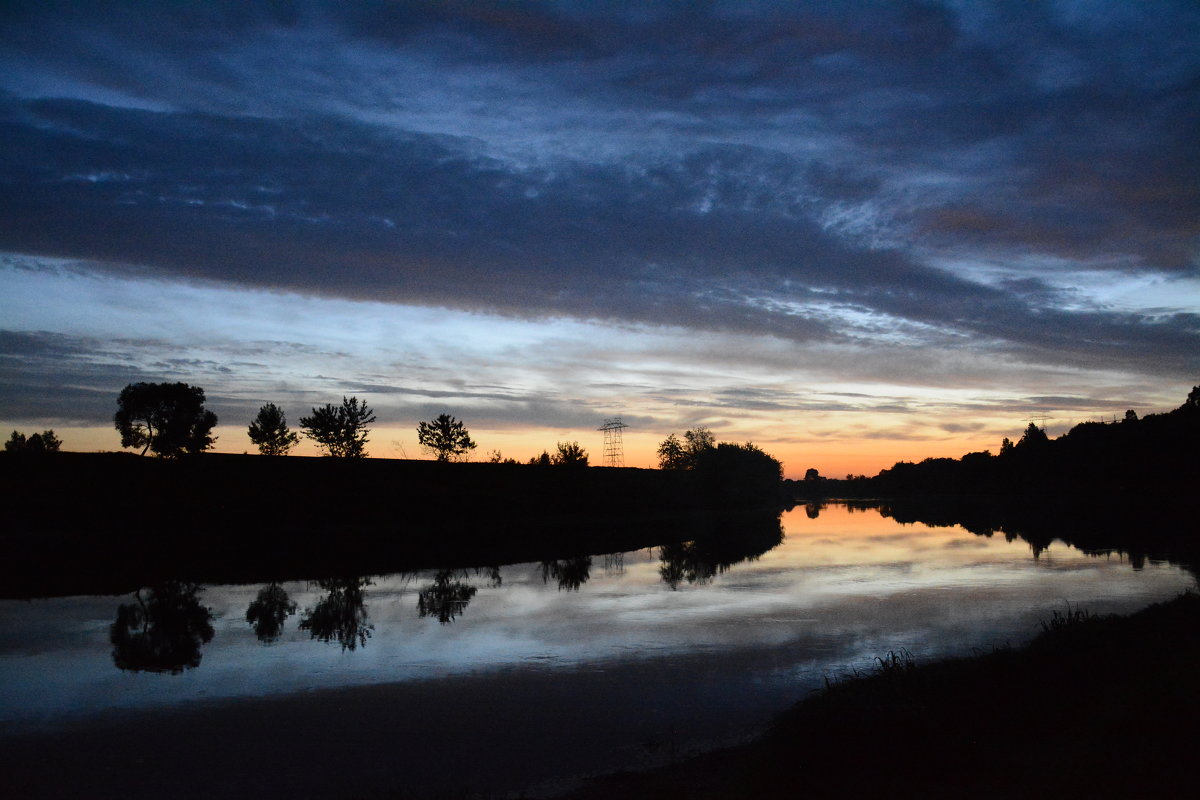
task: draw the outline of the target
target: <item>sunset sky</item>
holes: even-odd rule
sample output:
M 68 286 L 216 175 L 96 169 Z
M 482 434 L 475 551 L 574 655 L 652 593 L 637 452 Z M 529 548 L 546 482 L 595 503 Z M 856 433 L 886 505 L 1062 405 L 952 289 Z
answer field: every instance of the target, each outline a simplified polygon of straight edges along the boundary
M 2 431 L 56 429 L 68 450 L 119 449 L 115 397 L 128 382 L 176 380 L 202 386 L 220 419 L 218 451 L 252 450 L 245 428 L 263 402 L 279 403 L 294 427 L 309 408 L 356 394 L 376 410 L 370 455 L 420 457 L 415 424 L 445 411 L 465 421 L 480 447 L 524 460 L 561 440 L 579 440 L 599 462 L 604 418 L 626 421 L 626 464 L 647 467 L 666 434 L 707 425 L 719 440 L 752 441 L 784 460 L 787 475 L 873 473 L 895 462 L 997 447 L 1036 418 L 1055 436 L 1074 422 L 1175 408 L 1200 380 L 1200 12 L 1197 2 L 291 3 L 4 3 L 0 15 L 0 418 Z

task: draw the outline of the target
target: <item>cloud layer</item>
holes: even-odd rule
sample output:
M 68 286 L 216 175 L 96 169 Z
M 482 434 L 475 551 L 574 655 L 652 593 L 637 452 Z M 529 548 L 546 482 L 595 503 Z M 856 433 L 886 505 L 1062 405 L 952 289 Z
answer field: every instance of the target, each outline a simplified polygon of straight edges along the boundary
M 1175 385 L 1200 376 L 1200 56 L 1200 11 L 1193 3 L 855 4 L 290 3 L 152 7 L 126 2 L 54 9 L 42 3 L 7 4 L 0 27 L 0 250 L 29 257 L 79 260 L 86 270 L 133 279 L 204 281 L 230 287 L 453 309 L 535 321 L 566 319 L 775 340 L 812 353 L 832 349 L 902 373 L 933 349 L 942 364 L 980 359 L 1047 370 L 1116 370 Z M 6 323 L 17 370 L 57 339 Z M 24 401 L 12 396 L 0 414 L 11 418 Z

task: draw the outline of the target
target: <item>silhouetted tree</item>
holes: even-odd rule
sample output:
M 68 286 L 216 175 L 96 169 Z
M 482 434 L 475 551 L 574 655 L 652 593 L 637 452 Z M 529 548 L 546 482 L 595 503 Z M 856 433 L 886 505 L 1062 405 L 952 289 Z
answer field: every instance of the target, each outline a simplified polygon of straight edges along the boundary
M 118 399 L 118 410 L 114 418 L 115 427 L 120 432 L 122 447 L 141 447 L 143 456 L 149 450 L 161 457 L 175 457 L 185 453 L 198 453 L 211 447 L 216 439 L 209 434 L 217 422 L 217 415 L 204 409 L 205 395 L 203 389 L 183 383 L 140 383 L 126 385 Z
M 1138 415 L 1134 409 L 1128 409 L 1125 413 L 1123 421 L 1127 423 L 1133 423 L 1138 421 Z
M 552 457 L 547 451 L 543 450 L 541 454 L 531 457 L 528 464 L 532 466 L 542 466 L 549 467 L 552 463 Z
M 821 480 L 821 476 L 816 468 L 808 468 L 803 479 L 807 482 L 815 482 Z
M 417 429 L 419 444 L 434 455 L 437 461 L 445 462 L 460 459 L 476 448 L 476 444 L 470 437 L 464 423 L 447 414 L 442 414 L 430 422 L 419 422 Z
M 693 460 L 700 454 L 717 446 L 713 433 L 708 429 L 703 427 L 699 427 L 685 431 L 684 438 L 684 448 Z
M 1031 449 L 1035 448 L 1039 448 L 1049 443 L 1049 439 L 1045 431 L 1034 423 L 1030 422 L 1024 432 L 1017 446 Z
M 330 457 L 361 458 L 366 456 L 365 446 L 367 442 L 368 424 L 375 422 L 375 416 L 364 400 L 360 402 L 356 397 L 344 398 L 340 407 L 328 404 L 320 408 L 313 408 L 311 416 L 299 418 L 303 433 L 318 443 Z
M 35 433 L 27 438 L 24 434 L 14 430 L 5 445 L 5 451 L 10 453 L 37 454 L 57 452 L 61 449 L 61 442 L 51 428 L 40 433 Z
M 298 605 L 291 600 L 285 590 L 277 583 L 270 583 L 258 592 L 256 599 L 249 604 L 246 613 L 246 620 L 252 627 L 257 638 L 265 644 L 270 644 L 279 638 L 287 617 L 295 613 Z
M 1185 402 L 1182 407 L 1185 409 L 1200 410 L 1200 385 L 1193 388 L 1188 394 Z
M 694 468 L 704 487 L 709 500 L 714 503 L 739 505 L 778 502 L 783 469 L 780 462 L 752 443 L 739 444 L 723 442 L 715 446 L 702 450 L 697 456 Z
M 556 453 L 551 456 L 551 463 L 556 466 L 581 467 L 588 467 L 588 453 L 575 441 L 570 442 L 558 442 Z
M 365 607 L 365 588 L 372 583 L 365 578 L 318 580 L 318 585 L 328 593 L 312 608 L 305 611 L 299 624 L 299 629 L 309 631 L 311 637 L 327 643 L 336 639 L 344 650 L 354 651 L 358 646 L 364 646 L 374 627 L 367 623 L 367 613 Z
M 115 665 L 122 670 L 179 673 L 185 669 L 197 667 L 201 660 L 201 645 L 210 642 L 214 634 L 211 610 L 201 604 L 197 596 L 201 586 L 190 582 L 170 581 L 146 591 L 146 597 L 139 589 L 135 594 L 136 603 L 119 605 L 116 621 L 110 626 L 110 641 L 113 646 L 112 657 Z
M 261 455 L 276 456 L 287 455 L 290 449 L 298 444 L 299 438 L 297 434 L 289 430 L 283 411 L 273 403 L 267 403 L 260 408 L 257 417 L 249 424 L 248 435 L 252 443 L 256 445 Z
M 676 434 L 672 433 L 659 445 L 657 452 L 659 460 L 659 468 L 665 470 L 686 469 L 688 465 L 686 451 Z
M 699 427 L 685 432 L 682 442 L 673 432 L 658 447 L 659 465 L 661 469 L 694 469 L 700 455 L 716 446 L 713 434 L 707 428 Z

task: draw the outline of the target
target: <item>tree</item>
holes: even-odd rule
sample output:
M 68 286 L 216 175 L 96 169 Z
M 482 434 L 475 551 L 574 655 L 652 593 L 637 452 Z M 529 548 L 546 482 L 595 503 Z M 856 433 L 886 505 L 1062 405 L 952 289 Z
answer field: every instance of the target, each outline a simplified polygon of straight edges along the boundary
M 114 417 L 115 428 L 120 432 L 122 447 L 140 447 L 142 456 L 149 450 L 161 457 L 176 457 L 185 453 L 198 453 L 212 447 L 216 437 L 211 436 L 211 431 L 217 422 L 217 415 L 204 409 L 205 395 L 203 389 L 183 383 L 139 383 L 127 385 L 118 398 L 118 410 Z
M 1017 447 L 1030 449 L 1039 448 L 1049 444 L 1049 439 L 1045 431 L 1034 423 L 1030 422 L 1024 432 L 1020 440 L 1017 444 Z
M 558 442 L 556 453 L 551 456 L 551 463 L 556 466 L 584 467 L 588 466 L 588 452 L 581 447 L 577 441 L 570 442 Z
M 57 437 L 52 429 L 47 429 L 40 434 L 41 448 L 44 452 L 60 452 L 62 441 Z M 33 434 L 32 439 L 39 439 L 39 434 Z
M 657 451 L 660 469 L 687 469 L 687 455 L 681 442 L 675 434 L 671 433 L 660 445 Z
M 248 434 L 251 441 L 258 447 L 260 454 L 271 456 L 284 456 L 300 441 L 298 435 L 289 430 L 283 411 L 271 402 L 261 407 L 256 418 L 249 425 Z
M 819 475 L 819 471 L 815 468 L 808 468 L 803 479 L 807 482 L 816 482 L 821 480 L 821 476 Z
M 448 414 L 442 414 L 430 422 L 420 422 L 417 427 L 418 441 L 420 445 L 435 455 L 436 460 L 442 462 L 458 460 L 476 448 L 476 443 L 472 441 L 464 424 Z
M 328 404 L 320 408 L 313 408 L 311 416 L 300 418 L 301 428 L 305 435 L 314 440 L 325 450 L 328 456 L 346 458 L 362 458 L 366 456 L 365 445 L 367 441 L 368 425 L 377 419 L 364 400 L 360 402 L 356 397 L 344 398 L 340 407 Z
M 707 428 L 699 427 L 685 431 L 683 442 L 673 433 L 659 445 L 658 450 L 660 469 L 694 469 L 702 454 L 716 447 L 714 435 Z
M 721 504 L 745 505 L 751 503 L 766 503 L 777 501 L 779 494 L 779 484 L 782 478 L 782 464 L 753 443 L 738 444 L 723 442 L 701 452 L 694 468 L 700 478 L 710 502 Z
M 15 453 L 37 454 L 57 452 L 61 449 L 61 442 L 51 428 L 39 434 L 35 433 L 27 438 L 24 434 L 14 430 L 4 448 L 6 452 Z
M 715 437 L 709 429 L 702 427 L 698 427 L 685 432 L 684 437 L 685 442 L 684 448 L 693 462 L 702 453 L 716 447 Z

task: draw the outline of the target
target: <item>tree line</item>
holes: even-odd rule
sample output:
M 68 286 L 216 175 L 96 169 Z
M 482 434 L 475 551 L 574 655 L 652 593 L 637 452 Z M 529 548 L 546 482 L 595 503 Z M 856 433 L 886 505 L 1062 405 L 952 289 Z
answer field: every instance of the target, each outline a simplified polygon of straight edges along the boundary
M 114 422 L 123 446 L 168 459 L 202 452 L 212 447 L 217 439 L 211 434 L 219 418 L 205 407 L 204 389 L 184 383 L 137 383 L 126 386 L 119 396 Z M 329 404 L 312 408 L 312 413 L 299 419 L 300 432 L 292 431 L 283 410 L 273 402 L 264 404 L 250 423 L 246 433 L 261 455 L 284 456 L 300 443 L 301 434 L 316 443 L 326 456 L 341 458 L 365 458 L 370 424 L 377 421 L 373 410 L 357 397 L 343 398 L 340 405 Z M 417 433 L 419 445 L 440 462 L 459 461 L 478 448 L 463 422 L 448 414 L 440 414 L 434 419 L 418 423 Z M 528 464 L 587 467 L 589 454 L 578 442 L 557 442 L 556 451 L 533 457 Z M 57 450 L 61 443 L 50 430 L 27 439 L 15 430 L 5 450 Z M 490 463 L 519 463 L 514 459 L 503 457 L 499 451 L 492 451 Z
M 216 444 L 212 432 L 219 418 L 205 407 L 205 390 L 185 383 L 140 383 L 127 384 L 118 397 L 114 425 L 120 434 L 122 447 L 140 449 L 140 453 L 172 458 L 203 452 Z M 311 409 L 311 414 L 299 418 L 299 433 L 291 429 L 284 411 L 274 403 L 264 403 L 247 427 L 247 435 L 262 456 L 287 456 L 303 436 L 313 441 L 328 456 L 338 458 L 365 458 L 370 428 L 377 418 L 365 400 L 344 396 L 340 405 L 329 404 Z M 700 427 L 686 431 L 681 438 L 672 432 L 657 449 L 660 469 L 692 472 L 702 480 L 721 483 L 722 492 L 748 493 L 752 486 L 776 486 L 782 477 L 782 464 L 752 443 L 717 442 L 710 430 Z M 417 424 L 417 442 L 439 462 L 461 461 L 478 448 L 463 422 L 445 413 Z M 588 467 L 590 454 L 577 441 L 558 442 L 553 452 L 546 450 L 525 462 L 532 466 Z M 14 431 L 5 451 L 57 451 L 61 443 L 51 430 L 28 437 Z M 489 453 L 489 463 L 519 464 L 496 450 Z
M 901 461 L 871 477 L 850 475 L 845 481 L 822 478 L 812 469 L 803 481 L 791 482 L 796 495 L 805 497 L 1016 496 L 1057 494 L 1114 498 L 1131 493 L 1158 494 L 1180 491 L 1192 493 L 1200 477 L 1200 385 L 1193 388 L 1182 405 L 1168 412 L 1140 417 L 1132 408 L 1117 422 L 1082 422 L 1055 439 L 1031 421 L 1016 442 L 1004 437 L 997 454 L 987 450 L 964 454 L 959 458 L 928 458 L 917 463 Z
M 61 441 L 51 428 L 40 433 L 33 433 L 27 438 L 25 434 L 14 430 L 9 439 L 5 443 L 4 452 L 18 454 L 28 454 L 35 455 L 58 452 L 61 447 Z

